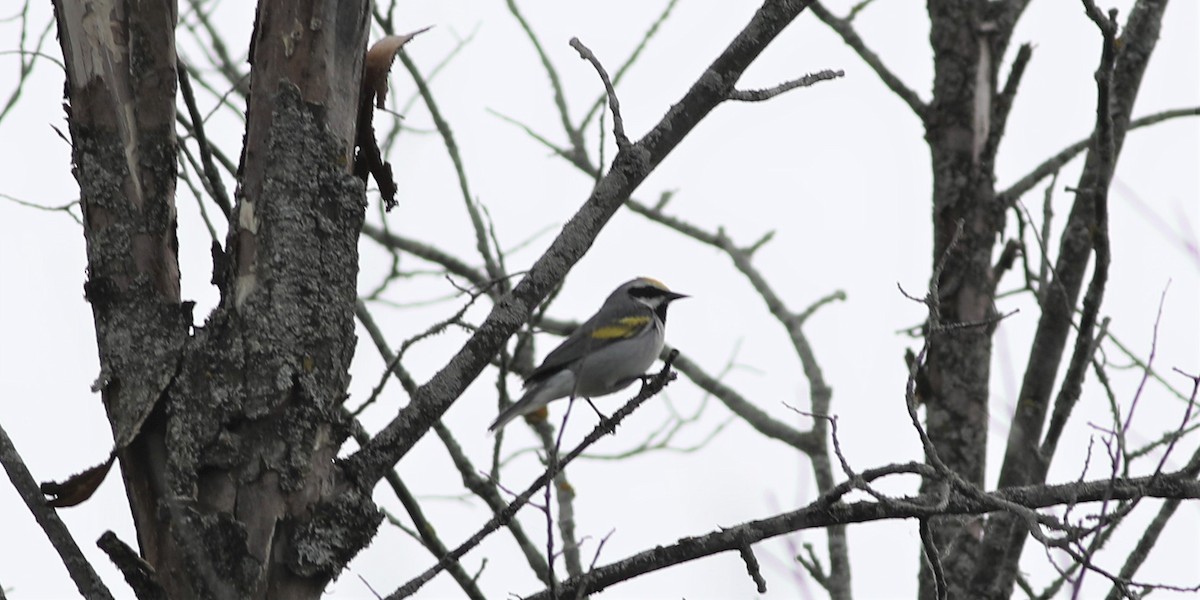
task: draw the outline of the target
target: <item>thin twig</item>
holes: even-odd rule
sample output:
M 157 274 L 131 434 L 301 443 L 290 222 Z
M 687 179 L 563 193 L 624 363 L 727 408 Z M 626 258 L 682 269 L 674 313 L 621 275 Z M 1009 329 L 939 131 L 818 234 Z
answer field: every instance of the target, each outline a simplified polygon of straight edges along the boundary
M 540 490 L 553 478 L 552 474 L 548 468 L 523 492 L 510 502 L 504 510 L 497 514 L 474 535 L 454 550 L 444 559 L 388 596 L 389 600 L 395 600 L 410 596 L 443 569 L 448 560 L 456 560 L 477 545 L 499 527 L 510 522 L 518 511 Z M 668 359 L 659 373 L 649 379 L 638 394 L 610 417 L 608 422 L 599 424 L 573 449 L 557 463 L 559 469 L 564 468 L 584 451 L 602 437 L 615 431 L 616 426 L 648 399 L 663 389 L 675 377 L 671 367 L 672 361 Z
M 1093 139 L 1089 137 L 1072 144 L 1047 159 L 1007 188 L 997 194 L 997 198 L 1006 203 L 1010 203 L 1021 197 L 1045 178 L 1057 172 L 1076 156 L 1089 148 Z M 1127 132 L 1180 117 L 1200 116 L 1200 106 L 1162 111 L 1135 119 L 1129 122 Z
M 221 209 L 227 220 L 231 219 L 232 211 L 232 204 L 219 174 L 214 163 L 210 144 L 204 130 L 204 122 L 201 117 L 191 85 L 188 68 L 181 60 L 177 58 L 177 69 L 180 91 L 188 111 L 192 123 L 194 136 L 198 146 L 203 167 L 203 174 L 208 182 L 207 188 L 211 191 L 213 199 Z
M 613 77 L 613 83 L 614 87 L 618 85 L 665 22 L 678 2 L 678 0 L 669 0 L 657 19 L 650 26 L 637 45 L 624 62 L 617 70 Z M 606 98 L 606 93 L 598 97 L 580 122 L 578 129 L 581 133 L 591 120 L 604 105 Z M 600 128 L 603 129 L 603 123 Z
M 492 485 L 479 476 L 476 469 L 447 428 L 439 421 L 433 427 L 462 478 L 466 488 L 485 501 L 494 514 L 499 514 L 506 508 L 507 504 Z M 542 581 L 548 582 L 548 571 L 546 559 L 541 556 L 537 547 L 525 532 L 518 521 L 510 520 L 506 525 L 535 575 Z M 394 357 L 385 337 L 365 306 L 360 304 L 356 309 L 356 315 L 367 331 L 381 356 L 390 365 L 393 361 Z M 395 363 L 391 371 L 411 396 L 417 388 L 417 384 L 400 363 Z
M 377 385 L 373 388 L 367 399 L 350 414 L 355 417 L 360 416 L 364 410 L 374 403 L 380 396 L 386 384 L 407 351 L 417 343 L 424 340 L 440 334 L 453 325 L 460 323 L 462 318 L 483 292 L 479 291 L 470 295 L 468 300 L 455 314 L 432 325 L 422 332 L 404 341 L 386 366 Z M 361 320 L 368 319 L 370 314 L 366 312 L 365 303 L 359 299 L 356 303 L 356 312 Z
M 448 123 L 443 116 L 430 88 L 415 63 L 403 48 L 396 54 L 414 80 L 429 112 L 430 116 L 443 140 L 447 152 L 453 164 L 462 197 L 472 224 L 476 240 L 476 248 L 484 262 L 489 278 L 498 281 L 505 281 L 506 277 L 494 256 L 488 241 L 487 230 L 478 206 L 478 200 L 470 191 L 463 161 L 454 136 Z
M 613 130 L 615 141 L 620 152 L 625 152 L 629 150 L 631 143 L 624 130 L 624 123 L 620 111 L 619 101 L 608 74 L 594 53 L 589 49 L 577 38 L 572 38 L 569 43 L 579 54 L 581 58 L 590 62 L 603 82 L 608 97 L 613 119 Z
M 7 194 L 0 193 L 0 197 L 22 206 L 48 212 L 64 212 L 70 216 L 77 224 L 82 225 L 82 219 L 70 210 L 79 206 L 79 200 L 75 200 L 63 205 L 50 207 L 23 200 Z
M 837 33 L 847 45 L 856 52 L 879 77 L 889 89 L 905 102 L 919 119 L 924 121 L 929 111 L 928 106 L 915 92 L 900 80 L 866 44 L 851 25 L 852 11 L 851 16 L 843 19 L 834 16 L 819 2 L 811 2 L 810 9 L 814 15 Z
M 732 90 L 728 96 L 730 100 L 746 102 L 758 102 L 768 100 L 788 91 L 803 87 L 808 87 L 816 83 L 836 79 L 844 76 L 844 70 L 823 70 L 789 81 L 785 82 L 770 88 L 753 90 Z
M 922 543 L 923 553 L 934 575 L 935 589 L 935 595 L 940 600 L 946 600 L 948 593 L 947 583 L 940 556 L 928 518 L 918 519 L 920 536 Z
M 435 527 L 430 523 L 416 498 L 393 468 L 385 475 L 385 479 L 413 522 L 415 530 L 403 529 L 416 537 L 425 548 L 436 558 L 440 559 L 448 554 L 448 550 L 438 535 Z M 486 597 L 479 588 L 474 578 L 469 575 L 459 562 L 455 560 L 448 563 L 447 570 L 466 595 L 473 600 L 480 600 Z M 351 432 L 356 441 L 361 444 L 369 440 L 369 435 L 358 420 L 342 407 L 343 416 L 351 426 Z M 393 518 L 388 513 L 389 521 Z
M 564 130 L 569 140 L 574 153 L 586 158 L 586 147 L 581 128 L 576 128 L 572 126 L 562 85 L 557 72 L 532 28 L 520 12 L 514 0 L 507 0 L 508 8 L 520 25 L 533 45 L 546 72 L 551 84 L 555 101 Z
M 602 551 L 604 546 L 616 530 L 610 530 L 599 542 L 589 567 L 588 573 L 595 569 L 596 564 Z M 584 586 L 580 586 L 575 596 L 575 600 L 581 600 L 586 597 L 586 589 Z M 586 572 L 584 576 L 586 577 Z
M 756 585 L 756 589 L 759 594 L 765 594 L 767 590 L 767 586 L 765 580 L 762 575 L 760 567 L 750 544 L 746 543 L 739 547 L 739 553 L 746 567 L 748 574 Z

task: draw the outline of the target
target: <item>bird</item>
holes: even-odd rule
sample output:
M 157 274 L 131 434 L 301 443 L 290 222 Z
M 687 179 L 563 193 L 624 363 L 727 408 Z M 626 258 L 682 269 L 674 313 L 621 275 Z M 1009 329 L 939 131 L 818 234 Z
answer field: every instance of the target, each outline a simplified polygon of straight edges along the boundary
M 597 313 L 570 334 L 524 381 L 525 392 L 519 400 L 501 412 L 489 427 L 489 431 L 498 431 L 513 419 L 532 412 L 557 399 L 582 397 L 588 399 L 618 392 L 641 378 L 659 355 L 663 347 L 667 310 L 670 303 L 689 296 L 671 291 L 660 281 L 647 277 L 639 277 L 621 285 L 609 295 Z

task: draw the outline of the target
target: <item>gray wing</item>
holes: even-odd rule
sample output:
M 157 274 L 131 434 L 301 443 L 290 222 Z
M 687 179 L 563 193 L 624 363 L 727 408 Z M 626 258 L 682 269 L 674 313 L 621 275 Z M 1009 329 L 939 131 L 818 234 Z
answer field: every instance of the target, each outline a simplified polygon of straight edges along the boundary
M 599 315 L 594 316 L 578 328 L 546 357 L 540 366 L 535 369 L 525 381 L 527 387 L 560 371 L 586 354 L 636 336 L 653 325 L 653 313 L 647 308 L 644 313 L 629 317 L 637 321 L 617 325 L 602 322 Z

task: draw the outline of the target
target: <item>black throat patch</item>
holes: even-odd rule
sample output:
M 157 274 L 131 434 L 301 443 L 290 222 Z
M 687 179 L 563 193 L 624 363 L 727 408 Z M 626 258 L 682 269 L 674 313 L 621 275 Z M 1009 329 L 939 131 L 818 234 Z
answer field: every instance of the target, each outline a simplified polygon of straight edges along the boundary
M 667 319 L 667 309 L 669 303 L 664 302 L 654 309 L 654 311 L 660 321 L 664 326 Z

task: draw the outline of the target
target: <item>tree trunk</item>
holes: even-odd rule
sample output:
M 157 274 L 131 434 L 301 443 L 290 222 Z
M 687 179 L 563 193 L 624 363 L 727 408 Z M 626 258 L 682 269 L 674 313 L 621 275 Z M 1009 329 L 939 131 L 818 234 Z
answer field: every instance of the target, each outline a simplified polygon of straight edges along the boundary
M 930 147 L 933 176 L 933 211 L 934 239 L 932 260 L 940 318 L 927 324 L 929 347 L 925 372 L 931 394 L 925 399 L 927 432 L 944 464 L 970 482 L 981 487 L 985 484 L 989 386 L 993 326 L 984 324 L 994 316 L 993 299 L 996 285 L 992 269 L 992 253 L 1003 224 L 1004 208 L 995 200 L 990 142 L 999 56 L 993 56 L 1003 45 L 981 24 L 987 19 L 985 3 L 932 0 L 927 5 L 931 21 L 930 42 L 934 52 L 934 98 L 925 117 L 926 139 Z M 960 583 L 969 579 L 976 540 L 963 520 L 942 518 L 931 520 L 934 543 L 943 557 L 951 597 L 963 597 Z M 932 572 L 923 566 L 919 580 L 920 598 L 935 598 Z M 922 492 L 934 484 L 926 482 Z
M 1093 194 L 1102 185 L 1106 188 L 1111 177 L 1132 116 L 1132 109 L 1147 65 L 1157 42 L 1167 0 L 1144 0 L 1135 4 L 1122 31 L 1122 43 L 1116 53 L 1112 84 L 1111 113 L 1113 142 L 1112 155 L 1103 160 L 1095 144 L 1089 149 L 1061 241 L 1052 279 L 1047 285 L 1041 305 L 1042 314 L 1037 327 L 1008 438 L 1005 457 L 1001 467 L 998 488 L 1045 483 L 1054 447 L 1046 448 L 1043 433 L 1063 355 L 1066 351 L 1075 309 L 1093 248 L 1096 225 Z M 1026 526 L 1012 514 L 999 514 L 989 520 L 970 590 L 971 597 L 1004 599 L 1012 596 L 1021 553 L 1029 535 Z
M 190 303 L 181 303 L 175 237 L 175 2 L 109 0 L 86 5 L 58 0 L 55 7 L 68 74 L 68 110 L 88 248 L 89 278 L 85 289 L 94 311 L 102 369 L 101 382 L 144 559 L 152 569 L 159 590 L 138 590 L 140 596 L 164 592 L 170 598 L 241 597 L 318 598 L 328 581 L 371 539 L 381 518 L 366 489 L 333 484 L 336 452 L 349 431 L 339 414 L 355 344 L 353 313 L 358 265 L 357 241 L 364 215 L 364 185 L 352 175 L 354 132 L 369 13 L 368 2 L 263 2 L 259 7 L 251 56 L 253 78 L 234 225 L 214 275 L 222 301 L 203 326 L 192 326 Z

